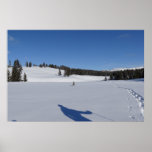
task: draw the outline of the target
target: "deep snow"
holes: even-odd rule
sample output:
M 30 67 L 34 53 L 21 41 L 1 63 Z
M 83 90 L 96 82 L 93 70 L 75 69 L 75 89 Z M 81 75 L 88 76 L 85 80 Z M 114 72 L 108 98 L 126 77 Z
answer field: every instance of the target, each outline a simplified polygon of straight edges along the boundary
M 96 81 L 90 82 L 76 82 L 76 86 L 72 86 L 72 82 L 64 82 L 60 83 L 54 82 L 8 82 L 8 120 L 11 121 L 74 121 L 144 121 L 143 113 L 144 105 L 144 81 L 133 80 L 129 81 L 118 80 L 116 81 Z M 34 76 L 41 76 L 39 74 Z

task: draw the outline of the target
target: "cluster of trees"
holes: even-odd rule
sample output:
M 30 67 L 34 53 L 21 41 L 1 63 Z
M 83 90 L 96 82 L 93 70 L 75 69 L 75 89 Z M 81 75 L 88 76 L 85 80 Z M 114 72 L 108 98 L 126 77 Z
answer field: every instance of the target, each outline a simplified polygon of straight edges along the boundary
M 25 73 L 24 72 L 23 80 L 22 78 L 22 67 L 20 63 L 19 64 L 19 60 L 15 60 L 14 63 L 13 68 L 12 66 L 12 71 L 11 73 L 8 69 L 8 81 L 11 82 L 23 81 L 26 82 L 27 81 L 27 77 Z
M 48 64 L 44 64 L 46 63 L 44 61 L 43 63 L 38 66 L 41 67 L 48 67 Z
M 126 80 L 131 79 L 144 78 L 144 68 L 140 69 L 130 70 L 118 71 L 114 71 L 110 73 L 110 79 L 113 80 Z
M 26 67 L 32 67 L 32 62 L 27 62 L 25 63 Z
M 50 65 L 47 67 L 58 69 L 60 68 L 60 66 L 52 64 L 48 64 Z
M 44 62 L 41 64 L 39 64 L 39 67 L 43 68 L 41 67 L 47 67 L 59 69 L 61 67 L 53 64 L 47 64 Z

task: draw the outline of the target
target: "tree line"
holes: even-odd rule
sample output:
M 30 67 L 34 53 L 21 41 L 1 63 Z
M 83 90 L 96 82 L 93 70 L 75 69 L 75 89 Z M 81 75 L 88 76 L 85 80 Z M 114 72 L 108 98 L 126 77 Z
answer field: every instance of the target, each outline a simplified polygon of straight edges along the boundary
M 82 69 L 68 68 L 67 67 L 62 69 L 65 70 L 64 76 L 69 76 L 73 74 L 81 75 L 85 75 L 100 76 L 106 76 L 110 75 L 110 71 L 102 71 L 92 70 Z
M 36 64 L 32 64 L 32 62 L 28 62 L 28 60 L 25 64 L 26 67 L 38 66 L 37 67 L 39 66 L 40 68 L 45 67 L 47 67 L 59 69 L 60 67 L 60 66 L 53 64 L 47 64 L 44 62 L 38 65 Z
M 132 69 L 118 71 L 114 71 L 110 73 L 110 80 L 127 80 L 131 79 L 144 78 L 144 68 L 140 68 L 142 69 L 138 69 L 130 70 Z

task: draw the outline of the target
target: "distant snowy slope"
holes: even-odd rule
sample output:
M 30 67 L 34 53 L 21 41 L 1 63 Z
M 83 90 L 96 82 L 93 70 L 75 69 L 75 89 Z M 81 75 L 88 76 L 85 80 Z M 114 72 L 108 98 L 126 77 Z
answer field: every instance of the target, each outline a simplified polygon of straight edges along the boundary
M 47 67 L 43 68 L 37 67 L 30 67 L 32 68 L 23 67 L 23 69 L 22 74 L 26 73 L 28 81 L 29 82 L 73 82 L 73 81 L 77 82 L 81 82 L 96 81 L 104 80 L 105 77 L 103 76 L 94 76 L 82 75 L 84 76 L 80 75 L 72 75 L 68 77 L 64 77 L 63 74 L 64 76 L 64 70 L 61 70 L 62 76 L 58 76 L 58 74 L 59 70 L 57 69 Z M 11 68 L 8 69 L 11 71 Z
M 141 69 L 145 67 L 136 67 L 134 68 L 118 68 L 110 70 L 112 71 L 118 71 L 131 70 Z

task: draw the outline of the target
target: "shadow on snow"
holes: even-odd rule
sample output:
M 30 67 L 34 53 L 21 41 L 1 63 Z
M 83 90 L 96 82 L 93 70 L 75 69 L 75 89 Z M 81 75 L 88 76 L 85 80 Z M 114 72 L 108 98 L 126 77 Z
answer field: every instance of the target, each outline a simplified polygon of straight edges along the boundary
M 81 115 L 82 114 L 92 114 L 92 112 L 90 111 L 79 111 L 72 109 L 67 108 L 61 105 L 58 105 L 65 116 L 66 116 L 75 121 L 92 121 L 88 119 Z

